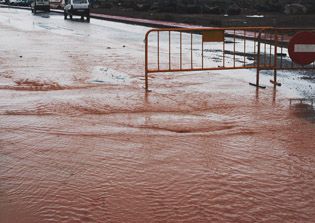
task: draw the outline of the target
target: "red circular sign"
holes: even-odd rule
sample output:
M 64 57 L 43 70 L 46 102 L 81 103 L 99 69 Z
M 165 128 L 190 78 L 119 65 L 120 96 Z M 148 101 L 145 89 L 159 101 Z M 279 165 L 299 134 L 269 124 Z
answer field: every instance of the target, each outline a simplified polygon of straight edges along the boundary
M 288 47 L 289 55 L 293 62 L 297 64 L 303 65 L 307 65 L 315 61 L 315 33 L 313 32 L 299 32 L 290 39 Z

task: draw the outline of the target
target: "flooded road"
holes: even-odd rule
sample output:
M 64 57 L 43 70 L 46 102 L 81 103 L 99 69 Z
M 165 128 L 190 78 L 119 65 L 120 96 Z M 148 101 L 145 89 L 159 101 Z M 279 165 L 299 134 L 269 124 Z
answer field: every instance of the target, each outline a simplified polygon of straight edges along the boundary
M 0 223 L 49 222 L 315 222 L 315 177 L 314 108 L 309 105 L 289 104 L 289 98 L 300 96 L 314 96 L 313 82 L 306 83 L 307 91 L 296 91 L 285 86 L 275 90 L 270 86 L 263 90 L 257 90 L 247 84 L 250 79 L 254 80 L 254 71 L 239 71 L 238 75 L 228 73 L 204 72 L 150 75 L 153 92 L 146 95 L 143 88 L 144 77 L 144 35 L 148 28 L 110 22 L 91 20 L 91 24 L 74 21 L 64 21 L 62 15 L 44 14 L 35 17 L 28 11 L 9 9 L 0 9 L 0 200 Z M 261 78 L 268 80 L 268 76 Z

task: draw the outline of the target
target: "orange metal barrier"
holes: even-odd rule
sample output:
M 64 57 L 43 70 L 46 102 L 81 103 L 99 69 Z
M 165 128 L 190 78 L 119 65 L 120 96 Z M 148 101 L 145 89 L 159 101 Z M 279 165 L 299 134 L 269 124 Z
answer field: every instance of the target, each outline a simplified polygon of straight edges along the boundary
M 308 69 L 315 70 L 315 63 L 305 66 L 303 66 L 293 63 L 288 54 L 287 46 L 290 39 L 295 33 L 302 31 L 308 31 L 315 32 L 315 29 L 284 29 L 268 27 L 246 27 L 242 28 L 195 28 L 191 29 L 187 28 L 153 29 L 147 32 L 145 38 L 145 88 L 148 93 L 149 89 L 149 73 L 189 71 L 223 70 L 244 69 L 256 69 L 256 83 L 250 84 L 261 88 L 259 78 L 261 70 L 274 70 L 274 78 L 271 82 L 275 85 L 280 85 L 277 81 L 277 70 L 289 70 Z

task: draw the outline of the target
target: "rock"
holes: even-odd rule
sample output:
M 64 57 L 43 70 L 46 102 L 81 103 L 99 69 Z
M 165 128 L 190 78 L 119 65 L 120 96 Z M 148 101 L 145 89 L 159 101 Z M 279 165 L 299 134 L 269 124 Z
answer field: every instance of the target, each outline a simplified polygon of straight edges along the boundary
M 177 12 L 183 13 L 194 14 L 200 13 L 202 12 L 202 8 L 201 4 L 198 3 L 198 1 L 194 0 L 190 1 L 178 1 L 177 6 Z
M 238 5 L 234 3 L 234 4 L 228 7 L 227 12 L 228 15 L 237 15 L 241 14 L 241 10 L 242 11 L 240 7 L 239 5 L 238 7 Z
M 212 14 L 222 14 L 224 13 L 224 9 L 218 6 L 215 6 L 211 7 L 206 4 L 207 5 L 204 5 L 203 9 L 203 13 Z
M 298 3 L 295 3 L 291 4 L 286 4 L 285 6 L 284 13 L 288 15 L 295 15 L 302 14 L 306 14 L 307 10 L 307 8 L 303 5 Z
M 282 11 L 284 6 L 282 1 L 276 0 L 264 0 L 262 1 L 256 1 L 254 7 L 258 12 L 280 12 Z
M 94 8 L 101 8 L 110 9 L 114 6 L 109 2 L 100 0 L 93 0 L 95 1 L 90 1 L 91 7 Z
M 134 6 L 134 10 L 139 11 L 146 11 L 150 9 L 151 7 L 150 3 L 145 2 L 143 3 L 136 3 Z
M 150 10 L 153 11 L 160 11 L 160 7 L 159 2 L 153 2 L 153 4 L 151 6 Z
M 154 10 L 161 12 L 176 12 L 177 8 L 176 10 L 177 5 L 176 1 L 172 0 L 167 0 L 169 1 L 154 1 L 151 8 Z

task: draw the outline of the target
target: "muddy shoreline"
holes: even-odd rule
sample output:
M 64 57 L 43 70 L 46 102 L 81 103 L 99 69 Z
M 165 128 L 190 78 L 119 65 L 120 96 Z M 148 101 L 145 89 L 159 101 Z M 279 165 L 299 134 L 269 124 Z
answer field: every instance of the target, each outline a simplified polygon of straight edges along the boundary
M 190 14 L 168 13 L 162 13 L 149 11 L 145 12 L 141 11 L 135 11 L 131 9 L 118 9 L 120 8 L 110 9 L 99 8 L 97 9 L 91 9 L 91 13 L 96 13 L 108 15 L 123 16 L 134 18 L 147 19 L 157 20 L 180 23 L 185 23 L 195 25 L 207 26 L 216 27 L 227 27 L 254 26 L 262 26 L 285 27 L 315 27 L 315 14 L 299 15 L 287 15 L 279 13 L 274 13 L 264 14 L 263 13 L 264 17 L 250 17 L 250 15 L 239 15 L 229 16 L 221 15 L 199 14 Z

